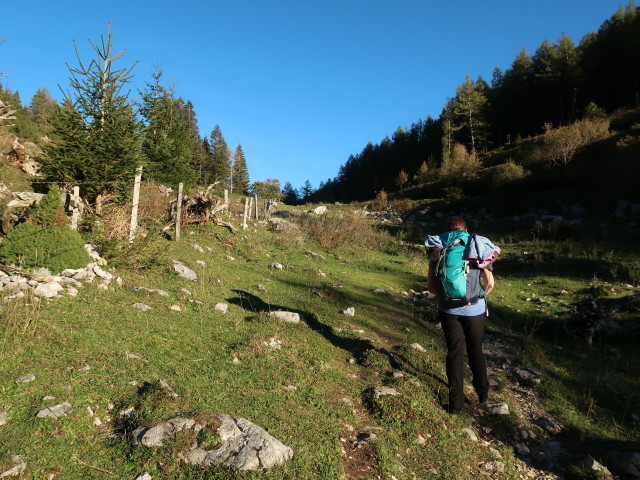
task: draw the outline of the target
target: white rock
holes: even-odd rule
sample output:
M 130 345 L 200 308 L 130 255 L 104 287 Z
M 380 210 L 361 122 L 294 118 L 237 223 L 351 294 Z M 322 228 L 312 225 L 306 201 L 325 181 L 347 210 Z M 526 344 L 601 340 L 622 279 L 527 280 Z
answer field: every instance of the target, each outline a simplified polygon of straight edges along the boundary
M 267 315 L 275 317 L 287 323 L 299 323 L 303 320 L 301 315 L 295 312 L 292 312 L 280 310 L 275 311 L 271 311 Z
M 469 439 L 474 442 L 477 442 L 478 440 L 476 433 L 471 429 L 469 428 L 464 428 L 463 427 L 462 432 L 466 434 Z
M 24 461 L 20 455 L 12 455 L 12 462 L 15 463 L 13 467 L 0 474 L 0 478 L 16 477 L 21 475 L 24 471 L 26 467 L 27 463 Z
M 181 291 L 187 295 L 192 295 L 192 293 L 188 290 L 184 288 L 181 288 Z
M 152 480 L 152 479 L 151 475 L 147 472 L 146 471 L 141 474 L 137 476 L 134 480 Z
M 390 395 L 395 396 L 399 396 L 400 394 L 398 391 L 392 388 L 383 386 L 381 387 L 375 387 L 373 390 L 373 394 L 374 398 L 377 398 L 381 396 Z
M 273 269 L 282 270 L 284 269 L 284 266 L 282 264 L 274 262 L 269 266 Z
M 19 291 L 14 294 L 6 297 L 4 299 L 6 302 L 23 298 L 25 297 L 25 293 L 23 291 Z
M 321 270 L 318 270 L 318 276 L 322 277 L 326 277 L 327 276 L 326 273 Z
M 374 293 L 377 294 L 385 294 L 387 293 L 386 290 L 379 288 L 375 289 L 374 288 Z
M 227 260 L 231 261 L 235 261 L 235 257 L 234 257 L 230 255 L 229 255 L 225 258 L 227 258 Z
M 34 381 L 36 378 L 37 377 L 33 374 L 27 374 L 16 379 L 16 382 L 19 383 L 28 383 Z
M 182 312 L 183 310 L 183 308 L 179 305 L 175 304 L 170 306 L 170 310 L 175 311 Z
M 202 253 L 204 252 L 204 249 L 199 245 L 195 243 L 194 243 L 190 246 L 196 250 Z
M 507 404 L 503 402 L 498 403 L 488 404 L 487 404 L 485 408 L 490 414 L 495 415 L 508 415 L 509 413 L 509 408 Z
M 206 262 L 205 262 L 201 260 L 196 260 L 196 263 L 201 266 L 204 267 L 206 267 Z
M 174 270 L 179 276 L 191 281 L 197 281 L 197 274 L 192 270 L 187 267 L 180 262 L 173 259 L 173 266 Z
M 131 306 L 138 309 L 139 309 L 143 311 L 148 311 L 153 309 L 149 306 L 143 303 L 136 303 Z
M 414 343 L 410 345 L 411 348 L 420 352 L 426 352 L 426 349 L 423 347 L 418 343 Z
M 214 307 L 214 311 L 217 313 L 226 314 L 228 311 L 228 304 L 224 303 L 216 303 Z
M 52 298 L 57 296 L 59 292 L 63 290 L 63 287 L 59 283 L 55 282 L 50 282 L 48 283 L 41 283 L 34 289 L 33 294 L 37 297 L 48 298 Z
M 355 309 L 354 307 L 350 307 L 342 311 L 342 314 L 353 317 L 355 314 Z
M 68 402 L 63 402 L 62 404 L 56 405 L 52 407 L 48 407 L 38 412 L 37 417 L 40 418 L 59 418 L 64 416 L 68 413 L 72 411 L 72 405 Z
M 94 274 L 99 277 L 106 280 L 110 280 L 114 278 L 114 276 L 110 273 L 106 271 L 99 266 L 96 265 L 93 269 Z
M 108 291 L 109 287 L 107 283 L 102 283 L 97 286 L 97 288 L 101 290 Z
M 314 214 L 317 215 L 321 215 L 327 213 L 327 207 L 323 205 L 316 207 L 313 211 Z
M 274 350 L 279 350 L 282 348 L 282 344 L 281 340 L 276 337 L 273 337 L 266 341 L 262 344 Z
M 75 287 L 70 286 L 66 286 L 65 289 L 66 293 L 70 295 L 71 296 L 77 296 L 79 292 Z
M 0 411 L 0 426 L 3 426 L 7 424 L 6 418 L 7 416 L 7 411 Z

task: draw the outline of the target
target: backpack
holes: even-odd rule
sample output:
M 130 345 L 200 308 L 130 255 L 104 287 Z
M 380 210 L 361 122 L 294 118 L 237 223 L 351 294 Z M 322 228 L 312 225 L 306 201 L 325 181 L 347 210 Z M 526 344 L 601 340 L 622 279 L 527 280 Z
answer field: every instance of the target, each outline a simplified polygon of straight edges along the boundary
M 475 304 L 485 294 L 480 285 L 480 272 L 476 263 L 463 259 L 466 247 L 472 237 L 468 232 L 457 230 L 438 235 L 442 242 L 442 248 L 432 248 L 429 254 L 433 264 L 439 299 L 446 308 L 455 308 Z

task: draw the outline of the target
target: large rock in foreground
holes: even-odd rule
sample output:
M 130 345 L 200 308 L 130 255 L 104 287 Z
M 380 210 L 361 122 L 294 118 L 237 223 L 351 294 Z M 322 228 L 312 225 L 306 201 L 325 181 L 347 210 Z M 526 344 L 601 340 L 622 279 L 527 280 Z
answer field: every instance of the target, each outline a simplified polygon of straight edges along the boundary
M 253 470 L 268 469 L 283 464 L 293 457 L 293 450 L 269 434 L 260 427 L 245 419 L 231 417 L 225 414 L 216 414 L 210 417 L 215 421 L 203 425 L 192 419 L 178 418 L 171 419 L 164 423 L 148 428 L 141 427 L 131 433 L 132 444 L 158 447 L 180 431 L 187 430 L 194 439 L 194 443 L 188 452 L 179 455 L 180 460 L 188 464 L 204 466 L 225 465 L 241 470 Z M 210 423 L 218 423 L 214 427 Z

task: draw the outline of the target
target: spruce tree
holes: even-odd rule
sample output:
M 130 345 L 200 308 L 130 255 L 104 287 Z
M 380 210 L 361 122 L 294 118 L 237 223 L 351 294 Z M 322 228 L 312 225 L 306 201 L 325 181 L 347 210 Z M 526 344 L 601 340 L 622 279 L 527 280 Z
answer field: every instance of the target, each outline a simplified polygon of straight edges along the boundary
M 142 101 L 140 106 L 140 110 L 145 122 L 142 150 L 148 169 L 148 173 L 150 177 L 161 183 L 175 187 L 181 182 L 188 186 L 195 183 L 197 175 L 190 165 L 192 159 L 191 154 L 192 145 L 186 111 L 182 99 L 176 99 L 173 90 L 161 86 L 162 70 L 158 67 L 152 75 L 153 83 L 147 83 L 146 89 L 140 92 Z
M 29 107 L 29 109 L 32 121 L 45 130 L 50 127 L 50 119 L 57 104 L 56 100 L 51 95 L 49 91 L 45 86 L 36 91 L 31 100 Z
M 233 180 L 233 191 L 242 193 L 246 195 L 249 193 L 249 186 L 250 186 L 248 170 L 243 150 L 239 143 L 234 153 Z
M 127 194 L 130 188 L 130 182 L 140 161 L 140 135 L 141 125 L 137 118 L 133 102 L 123 88 L 131 81 L 134 65 L 129 68 L 115 68 L 114 63 L 123 56 L 124 50 L 114 55 L 109 26 L 106 38 L 102 37 L 100 44 L 96 45 L 89 40 L 96 56 L 88 65 L 83 62 L 76 47 L 78 67 L 70 68 L 70 91 L 65 92 L 65 101 L 63 106 L 56 109 L 52 122 L 53 128 L 51 134 L 53 142 L 46 147 L 44 156 L 40 159 L 43 171 L 47 177 L 60 183 L 80 183 L 81 195 L 99 204 L 106 194 Z
M 216 124 L 211 134 L 210 146 L 212 152 L 210 169 L 212 176 L 212 181 L 217 182 L 222 182 L 223 188 L 227 188 L 231 173 L 231 159 L 228 146 L 222 134 L 220 127 Z

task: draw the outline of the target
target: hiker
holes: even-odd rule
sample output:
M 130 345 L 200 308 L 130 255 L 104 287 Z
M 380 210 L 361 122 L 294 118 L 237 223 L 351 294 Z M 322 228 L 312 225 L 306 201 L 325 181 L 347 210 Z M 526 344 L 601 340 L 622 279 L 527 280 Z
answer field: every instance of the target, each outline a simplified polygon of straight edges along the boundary
M 459 414 L 464 406 L 465 398 L 463 387 L 463 366 L 465 345 L 473 378 L 473 385 L 481 405 L 487 402 L 489 389 L 486 364 L 482 349 L 485 319 L 488 313 L 485 297 L 494 287 L 494 278 L 492 272 L 492 264 L 501 250 L 484 237 L 468 234 L 466 220 L 453 216 L 448 221 L 448 231 L 440 235 L 428 237 L 425 243 L 430 259 L 427 286 L 428 291 L 436 295 L 438 299 L 438 318 L 442 327 L 447 346 L 446 370 L 449 388 L 449 397 L 448 410 L 450 414 Z

